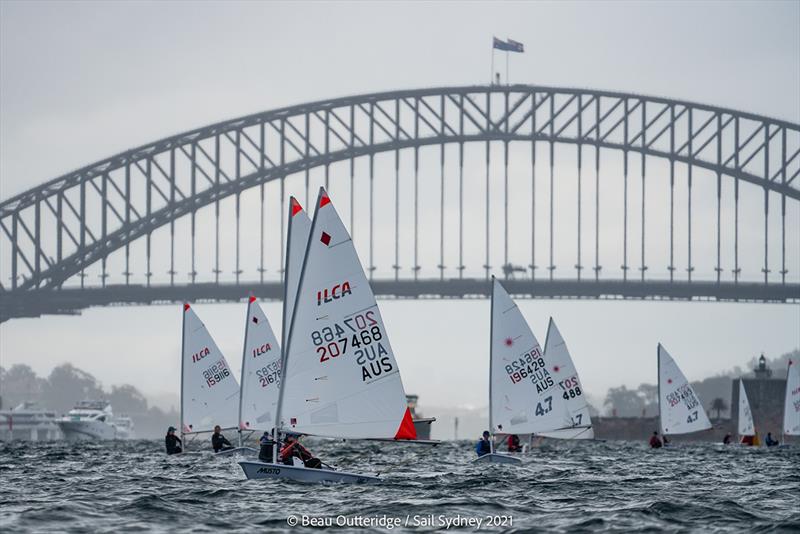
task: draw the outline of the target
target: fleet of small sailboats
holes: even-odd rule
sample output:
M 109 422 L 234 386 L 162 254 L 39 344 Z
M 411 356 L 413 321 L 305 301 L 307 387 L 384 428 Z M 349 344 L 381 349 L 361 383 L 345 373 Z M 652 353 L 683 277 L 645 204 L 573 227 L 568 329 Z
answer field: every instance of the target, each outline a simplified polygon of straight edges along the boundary
M 189 304 L 184 304 L 181 376 L 181 430 L 183 436 L 212 431 L 215 425 L 239 431 L 239 446 L 226 452 L 236 454 L 255 454 L 255 449 L 243 446 L 243 435 L 271 431 L 275 446 L 272 463 L 259 460 L 238 461 L 248 479 L 287 479 L 310 482 L 363 482 L 377 480 L 377 476 L 322 468 L 279 464 L 277 444 L 282 433 L 292 433 L 330 438 L 418 442 L 396 358 L 381 312 L 350 236 L 326 191 L 321 187 L 312 221 L 294 197 L 290 197 L 282 318 L 282 341 L 277 339 L 267 317 L 254 296 L 248 299 L 240 384 L 235 379 L 226 360 L 206 328 Z M 594 432 L 585 391 L 564 339 L 551 317 L 543 350 L 517 305 L 499 280 L 492 277 L 489 360 L 489 452 L 473 460 L 482 463 L 521 464 L 520 457 L 495 450 L 495 437 L 526 435 L 558 439 L 594 439 Z M 660 343 L 657 347 L 659 424 L 663 436 L 685 434 L 713 428 L 701 402 L 674 359 Z M 783 429 L 784 435 L 800 435 L 800 364 L 789 361 Z M 738 430 L 740 438 L 755 435 L 755 427 L 744 384 L 740 380 Z

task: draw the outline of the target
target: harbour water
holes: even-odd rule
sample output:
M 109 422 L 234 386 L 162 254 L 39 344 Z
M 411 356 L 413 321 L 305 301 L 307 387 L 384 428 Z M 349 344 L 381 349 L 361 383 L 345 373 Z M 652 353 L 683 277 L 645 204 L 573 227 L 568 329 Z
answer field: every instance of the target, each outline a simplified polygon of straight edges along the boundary
M 380 472 L 383 483 L 363 485 L 306 485 L 293 482 L 247 481 L 234 458 L 213 456 L 210 452 L 166 457 L 160 441 L 105 442 L 80 446 L 64 443 L 0 443 L 0 532 L 251 531 L 286 529 L 291 522 L 330 524 L 337 530 L 361 530 L 362 524 L 375 530 L 430 531 L 450 526 L 463 531 L 489 531 L 536 530 L 546 532 L 674 530 L 678 531 L 733 531 L 750 530 L 797 531 L 800 527 L 800 447 L 750 449 L 709 444 L 680 444 L 653 452 L 640 442 L 550 442 L 524 456 L 522 467 L 473 464 L 472 442 L 445 442 L 435 448 L 381 443 L 314 441 L 305 442 L 323 460 L 349 471 Z

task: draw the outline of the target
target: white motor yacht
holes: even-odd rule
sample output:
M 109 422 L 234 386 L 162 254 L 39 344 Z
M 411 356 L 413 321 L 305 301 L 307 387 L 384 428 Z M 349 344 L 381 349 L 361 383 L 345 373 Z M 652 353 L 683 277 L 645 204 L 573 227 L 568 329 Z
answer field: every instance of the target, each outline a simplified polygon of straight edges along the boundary
M 133 423 L 129 417 L 114 417 L 111 405 L 105 401 L 95 401 L 87 400 L 79 402 L 64 416 L 56 421 L 67 441 L 100 440 L 131 439 L 133 430 Z

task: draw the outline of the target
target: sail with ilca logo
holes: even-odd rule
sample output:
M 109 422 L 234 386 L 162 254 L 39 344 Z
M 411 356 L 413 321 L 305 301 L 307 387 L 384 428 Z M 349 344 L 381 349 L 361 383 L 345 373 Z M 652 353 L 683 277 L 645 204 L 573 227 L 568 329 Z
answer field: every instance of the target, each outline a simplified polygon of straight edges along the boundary
M 657 356 L 658 361 L 659 409 L 661 430 L 664 435 L 685 434 L 710 429 L 712 426 L 702 405 L 700 400 L 674 360 L 662 345 L 658 343 Z
M 379 308 L 351 238 L 325 190 L 321 188 L 305 251 L 285 345 L 278 413 L 279 426 L 285 432 L 348 439 L 379 439 L 416 440 L 416 434 L 398 367 Z M 314 482 L 328 481 L 361 482 L 376 480 L 374 476 L 322 469 L 244 461 L 239 462 L 248 478 L 281 478 Z
M 224 429 L 238 429 L 237 417 L 239 398 L 239 385 L 226 360 L 205 326 L 189 304 L 184 304 L 181 379 L 181 433 L 186 434 L 212 431 L 217 424 Z
M 281 375 L 281 353 L 279 343 L 263 310 L 255 298 L 251 296 L 248 302 L 246 320 L 245 340 L 242 360 L 241 383 L 241 393 L 239 409 L 239 430 L 271 430 L 274 425 Z
M 352 439 L 379 438 L 412 439 L 416 437 L 399 370 L 380 311 L 350 236 L 325 191 L 321 189 L 302 268 L 286 348 L 281 416 L 283 429 L 305 434 Z

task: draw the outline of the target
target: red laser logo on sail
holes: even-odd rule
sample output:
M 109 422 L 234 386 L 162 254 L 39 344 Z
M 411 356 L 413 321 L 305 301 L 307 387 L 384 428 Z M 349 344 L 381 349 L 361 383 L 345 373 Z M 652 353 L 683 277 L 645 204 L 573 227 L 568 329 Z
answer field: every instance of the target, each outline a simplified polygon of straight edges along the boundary
M 206 347 L 197 353 L 193 354 L 192 358 L 193 362 L 198 362 L 205 357 L 210 354 L 210 351 L 208 347 Z
M 318 300 L 318 306 L 320 306 L 324 303 L 328 303 L 343 297 L 352 293 L 351 287 L 349 281 L 346 281 L 341 284 L 337 284 L 330 289 L 325 289 L 317 292 Z

